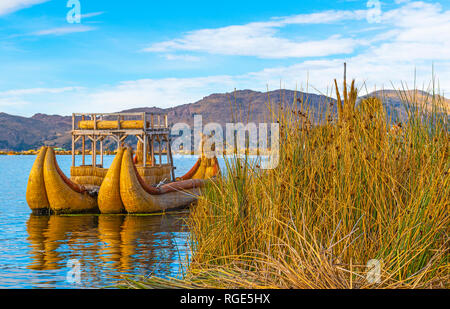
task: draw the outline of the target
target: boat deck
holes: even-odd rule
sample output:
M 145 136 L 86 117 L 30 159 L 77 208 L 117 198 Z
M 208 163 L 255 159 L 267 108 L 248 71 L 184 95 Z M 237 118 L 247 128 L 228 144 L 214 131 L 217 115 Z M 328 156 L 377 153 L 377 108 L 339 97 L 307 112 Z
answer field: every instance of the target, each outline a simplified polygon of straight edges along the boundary
M 112 138 L 117 144 L 117 150 L 128 136 L 135 136 L 143 145 L 143 152 L 150 154 L 153 159 L 156 154 L 159 158 L 159 162 L 151 162 L 151 166 L 163 166 L 162 155 L 168 156 L 165 162 L 172 167 L 172 180 L 175 180 L 172 154 L 171 149 L 170 129 L 167 114 L 143 112 L 134 112 L 130 113 L 72 113 L 72 166 L 75 166 L 75 157 L 76 143 L 81 141 L 82 155 L 82 165 L 85 165 L 86 145 L 87 138 L 92 144 L 92 166 L 97 166 L 97 143 L 99 143 L 100 149 L 100 165 L 103 165 L 103 143 L 106 138 Z M 143 165 L 146 166 L 147 155 L 143 157 Z M 167 146 L 163 151 L 163 144 Z

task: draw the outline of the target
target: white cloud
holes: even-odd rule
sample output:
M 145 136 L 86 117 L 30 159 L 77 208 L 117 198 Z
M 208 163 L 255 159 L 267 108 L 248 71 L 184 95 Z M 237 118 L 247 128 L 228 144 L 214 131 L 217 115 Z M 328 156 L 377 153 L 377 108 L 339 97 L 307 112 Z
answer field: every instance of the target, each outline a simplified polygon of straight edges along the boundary
M 96 28 L 95 27 L 85 26 L 70 26 L 66 27 L 60 27 L 42 30 L 31 33 L 31 35 L 37 36 L 54 35 L 62 35 L 74 33 L 86 32 L 96 30 Z
M 303 14 L 285 17 L 277 17 L 265 22 L 258 22 L 212 29 L 203 29 L 189 32 L 180 38 L 156 43 L 144 49 L 144 51 L 166 53 L 178 51 L 193 52 L 204 52 L 212 54 L 250 56 L 262 58 L 289 58 L 320 57 L 346 54 L 350 55 L 354 53 L 357 47 L 366 48 L 366 54 L 384 61 L 388 59 L 402 61 L 407 60 L 412 63 L 416 60 L 449 60 L 448 51 L 450 47 L 450 11 L 444 11 L 439 3 L 433 3 L 401 1 L 402 5 L 398 8 L 382 12 L 380 27 L 375 28 L 376 34 L 371 37 L 367 35 L 357 38 L 350 36 L 336 35 L 320 40 L 309 39 L 295 40 L 280 37 L 278 33 L 279 29 L 288 25 L 309 24 L 331 24 L 346 20 L 363 20 L 366 16 L 367 11 L 363 10 L 353 11 L 328 11 L 310 14 Z
M 26 106 L 26 105 L 30 103 L 22 99 L 12 98 L 0 98 L 0 107 L 14 108 Z
M 51 103 L 53 99 L 60 102 L 65 102 L 68 93 L 79 93 L 85 88 L 79 87 L 62 87 L 60 88 L 40 88 L 18 89 L 14 89 L 0 92 L 0 106 L 7 112 L 19 112 L 24 108 L 29 109 L 34 107 L 35 105 L 36 109 L 34 112 L 38 112 L 39 106 L 44 106 L 48 107 L 47 104 Z M 53 112 L 51 109 L 46 112 Z M 55 110 L 54 112 L 59 112 Z
M 351 59 L 311 60 L 288 66 L 271 68 L 239 75 L 218 75 L 190 78 L 177 78 L 145 79 L 130 81 L 94 88 L 71 87 L 57 88 L 44 88 L 22 89 L 0 92 L 0 104 L 5 112 L 21 113 L 19 107 L 25 107 L 29 116 L 37 112 L 62 114 L 68 115 L 74 112 L 116 112 L 131 108 L 156 106 L 166 108 L 195 102 L 212 93 L 231 92 L 235 89 L 252 89 L 257 91 L 278 90 L 281 84 L 283 88 L 300 90 L 334 96 L 332 89 L 334 79 L 342 80 L 343 66 L 344 61 L 348 61 L 348 79 L 357 78 L 359 88 L 365 81 L 369 92 L 381 88 L 392 89 L 391 81 L 397 87 L 401 87 L 401 82 L 406 82 L 411 89 L 414 81 L 414 67 L 407 63 L 400 63 L 390 62 L 380 63 L 364 56 L 357 56 Z M 425 91 L 431 79 L 431 64 L 423 64 L 416 67 L 418 79 L 417 84 L 420 89 L 424 85 Z M 447 63 L 436 68 L 436 73 L 440 80 L 441 90 L 450 90 L 450 64 Z M 361 95 L 367 94 L 363 88 Z
M 295 41 L 277 36 L 278 29 L 288 25 L 309 24 L 326 24 L 344 20 L 357 20 L 365 18 L 365 11 L 326 11 L 321 13 L 305 14 L 275 18 L 267 22 L 258 22 L 241 25 L 235 25 L 212 29 L 203 29 L 189 32 L 181 38 L 157 43 L 142 50 L 148 52 L 165 52 L 178 51 L 205 52 L 213 54 L 231 55 L 252 56 L 263 58 L 277 58 L 298 57 L 296 58 L 352 53 L 359 42 L 351 38 L 343 38 L 337 35 L 331 36 L 323 40 L 315 40 Z
M 16 11 L 33 6 L 34 5 L 39 4 L 50 1 L 48 0 L 1 0 L 0 3 L 0 16 L 15 12 Z
M 277 37 L 277 29 L 287 24 L 300 23 L 330 23 L 347 19 L 354 20 L 364 18 L 364 14 L 360 12 L 327 12 L 278 18 L 262 23 L 253 23 L 241 26 L 230 26 L 217 29 L 205 29 L 192 32 L 179 39 L 153 44 L 147 51 L 162 52 L 165 59 L 190 61 L 202 60 L 187 52 L 192 51 L 201 51 L 219 54 L 236 54 L 270 58 L 294 57 L 311 55 L 311 59 L 284 66 L 275 66 L 260 70 L 236 75 L 218 75 L 187 78 L 142 79 L 88 89 L 72 89 L 67 88 L 45 89 L 40 88 L 16 90 L 0 93 L 0 101 L 4 106 L 9 102 L 31 102 L 27 106 L 28 111 L 30 105 L 36 106 L 34 112 L 42 111 L 44 107 L 56 113 L 69 114 L 73 112 L 113 112 L 131 108 L 149 106 L 167 107 L 194 102 L 212 93 L 233 91 L 233 89 L 250 89 L 265 91 L 267 86 L 272 90 L 278 89 L 281 81 L 282 87 L 332 94 L 333 78 L 342 79 L 344 60 L 348 65 L 348 79 L 356 78 L 359 86 L 366 82 L 368 91 L 383 88 L 392 88 L 391 82 L 398 87 L 403 80 L 412 89 L 416 70 L 418 88 L 427 88 L 431 78 L 433 63 L 442 91 L 446 94 L 450 92 L 450 11 L 444 11 L 440 5 L 421 2 L 408 2 L 396 9 L 383 12 L 377 31 L 369 36 L 351 38 L 343 36 L 331 36 L 325 40 L 299 42 Z M 327 53 L 347 53 L 346 57 L 341 55 L 327 58 L 316 58 Z M 358 43 L 360 47 L 354 54 L 349 54 Z M 177 51 L 187 51 L 181 55 Z M 305 89 L 308 81 L 309 88 Z
M 363 10 L 347 11 L 343 11 L 329 10 L 324 12 L 308 14 L 300 14 L 287 17 L 276 18 L 279 22 L 279 26 L 282 26 L 296 24 L 328 24 L 346 20 L 361 20 L 367 17 L 367 11 Z
M 60 88 L 40 88 L 20 89 L 16 89 L 0 92 L 0 97 L 17 96 L 43 94 L 47 93 L 52 94 L 66 92 L 73 91 L 77 91 L 83 89 L 82 87 L 64 87 Z
M 268 83 L 276 86 L 280 80 L 290 81 L 291 88 L 306 78 L 306 71 L 309 71 L 309 82 L 324 91 L 334 78 L 342 76 L 342 65 L 345 60 L 349 66 L 349 73 L 359 81 L 367 81 L 371 87 L 380 86 L 391 87 L 391 81 L 397 83 L 405 79 L 412 86 L 415 69 L 419 84 L 430 82 L 433 62 L 440 81 L 441 89 L 448 93 L 450 89 L 450 22 L 450 11 L 445 11 L 439 3 L 401 1 L 401 7 L 382 12 L 380 25 L 375 28 L 375 34 L 368 35 L 364 31 L 364 37 L 332 36 L 325 40 L 298 42 L 277 37 L 277 29 L 289 24 L 333 23 L 344 20 L 360 20 L 365 18 L 365 11 L 328 11 L 320 13 L 274 18 L 268 22 L 252 23 L 240 26 L 231 26 L 215 29 L 204 29 L 191 32 L 179 39 L 154 44 L 146 50 L 153 52 L 165 52 L 179 50 L 231 55 L 243 55 L 269 58 L 302 57 L 308 56 L 313 59 L 290 66 L 270 68 L 238 77 L 234 76 L 232 80 L 242 82 L 247 81 L 255 87 Z M 314 59 L 327 55 L 345 54 L 350 56 L 335 56 L 324 59 Z M 362 47 L 353 53 L 355 46 Z M 235 87 L 242 89 L 242 85 L 236 84 Z
M 439 3 L 432 4 L 423 2 L 409 2 L 402 7 L 386 12 L 382 17 L 382 21 L 393 28 L 386 33 L 384 38 L 381 37 L 380 45 L 374 47 L 369 55 L 383 61 L 389 60 L 405 61 L 415 64 L 423 60 L 434 61 L 450 61 L 450 55 L 448 51 L 450 50 L 450 11 L 444 11 Z
M 352 53 L 358 42 L 350 38 L 343 38 L 339 36 L 332 36 L 324 40 L 320 40 L 301 42 L 294 42 L 290 40 L 282 38 L 277 38 L 266 32 L 265 34 L 249 33 L 243 34 L 249 29 L 235 29 L 229 28 L 213 34 L 207 30 L 189 35 L 182 41 L 181 40 L 156 44 L 152 47 L 144 50 L 151 51 L 161 52 L 173 50 L 196 51 L 202 51 L 214 54 L 230 55 L 253 56 L 264 58 L 278 58 L 295 57 L 300 58 L 305 57 L 324 56 L 336 54 Z M 215 37 L 213 45 L 211 43 L 211 37 Z
M 201 60 L 201 58 L 196 56 L 181 54 L 183 55 L 175 54 L 167 54 L 163 56 L 166 58 L 164 59 L 171 60 L 180 60 L 186 62 L 197 62 Z
M 147 79 L 123 82 L 117 85 L 112 85 L 104 89 L 93 89 L 80 97 L 74 96 L 68 106 L 76 106 L 80 110 L 92 112 L 115 112 L 130 108 L 155 106 L 165 108 L 195 102 L 212 93 L 231 92 L 235 89 L 252 89 L 257 91 L 278 90 L 281 84 L 283 88 L 294 89 L 333 96 L 333 80 L 342 81 L 343 67 L 343 62 L 348 61 L 348 80 L 356 78 L 363 95 L 367 93 L 363 86 L 364 82 L 368 92 L 381 89 L 392 89 L 392 83 L 398 89 L 403 81 L 412 89 L 414 82 L 414 69 L 417 71 L 417 87 L 426 90 L 432 78 L 432 70 L 431 63 L 414 67 L 407 63 L 393 64 L 393 62 L 377 63 L 366 57 L 358 56 L 350 59 L 312 60 L 289 66 L 271 68 L 239 75 L 231 75 L 209 76 L 193 78 L 181 78 Z M 443 65 L 435 70 L 440 82 L 442 92 L 450 89 L 450 65 Z
M 106 111 L 118 111 L 130 108 L 149 106 L 156 106 L 165 108 L 182 104 L 194 102 L 206 95 L 219 89 L 223 91 L 232 88 L 235 83 L 232 76 L 222 75 L 194 78 L 177 78 L 155 79 L 144 79 L 140 80 L 123 82 L 118 85 L 94 91 L 85 97 L 86 107 L 91 111 Z
M 94 17 L 97 16 L 104 14 L 104 12 L 93 12 L 91 13 L 81 14 L 81 19 Z

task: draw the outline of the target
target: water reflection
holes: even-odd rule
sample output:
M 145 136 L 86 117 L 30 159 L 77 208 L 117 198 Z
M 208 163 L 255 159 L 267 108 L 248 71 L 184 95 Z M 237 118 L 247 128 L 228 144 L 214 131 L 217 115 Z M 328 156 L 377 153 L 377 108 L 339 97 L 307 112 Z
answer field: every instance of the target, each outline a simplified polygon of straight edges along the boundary
M 35 271 L 42 272 L 57 270 L 65 270 L 67 261 L 71 259 L 77 259 L 81 262 L 82 274 L 82 287 L 101 287 L 116 282 L 124 274 L 144 275 L 155 274 L 159 276 L 176 276 L 180 266 L 180 261 L 185 261 L 187 253 L 187 243 L 188 233 L 185 224 L 186 212 L 159 216 L 130 216 L 106 215 L 94 216 L 90 215 L 82 216 L 38 216 L 30 215 L 27 224 L 28 239 L 31 248 L 30 252 L 31 262 L 27 268 Z M 65 278 L 62 272 L 59 277 Z

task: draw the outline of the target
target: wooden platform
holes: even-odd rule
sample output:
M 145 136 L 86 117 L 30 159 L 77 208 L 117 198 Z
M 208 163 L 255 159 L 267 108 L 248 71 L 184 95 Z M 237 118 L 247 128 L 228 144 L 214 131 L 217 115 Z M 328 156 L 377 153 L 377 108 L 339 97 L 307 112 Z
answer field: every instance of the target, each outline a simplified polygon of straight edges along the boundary
M 171 170 L 172 181 L 175 181 L 173 162 L 171 148 L 170 129 L 167 114 L 141 112 L 139 113 L 73 113 L 72 118 L 72 166 L 75 166 L 75 157 L 76 143 L 81 141 L 82 155 L 82 165 L 85 165 L 86 145 L 86 138 L 92 142 L 92 166 L 97 166 L 97 143 L 99 143 L 100 159 L 100 166 L 103 166 L 103 153 L 104 155 L 103 143 L 106 138 L 113 138 L 117 144 L 117 150 L 128 136 L 135 136 L 143 145 L 143 152 L 151 154 L 151 158 L 159 157 L 159 164 L 153 161 L 151 162 L 151 166 L 160 166 L 168 164 L 172 167 Z M 142 130 L 135 127 L 131 129 L 123 128 L 120 125 L 126 121 L 134 121 L 138 123 L 142 123 Z M 117 126 L 111 129 L 103 129 L 98 124 L 106 120 L 110 126 L 112 122 L 117 122 Z M 81 129 L 79 126 L 80 121 L 84 122 L 89 121 L 93 123 L 93 129 Z M 143 166 L 147 165 L 147 156 L 143 155 Z M 166 149 L 164 152 L 161 145 L 166 142 Z M 162 158 L 165 154 L 167 163 L 163 163 Z M 155 150 L 155 144 L 159 146 Z

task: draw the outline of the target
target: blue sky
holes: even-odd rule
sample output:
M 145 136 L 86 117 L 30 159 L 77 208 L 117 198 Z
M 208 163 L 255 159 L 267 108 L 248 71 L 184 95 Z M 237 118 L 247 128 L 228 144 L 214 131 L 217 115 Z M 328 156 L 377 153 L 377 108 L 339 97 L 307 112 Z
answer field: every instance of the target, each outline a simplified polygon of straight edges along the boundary
M 29 116 L 39 112 L 51 114 L 69 114 L 73 112 L 112 112 L 134 107 L 149 106 L 167 107 L 196 101 L 214 92 L 229 92 L 235 89 L 273 90 L 283 88 L 305 90 L 312 92 L 331 93 L 332 79 L 342 77 L 342 62 L 347 61 L 349 78 L 356 78 L 363 92 L 400 85 L 402 81 L 413 87 L 415 71 L 418 88 L 426 88 L 431 79 L 432 64 L 439 79 L 441 91 L 445 94 L 450 91 L 450 1 L 369 0 L 311 1 L 154 1 L 134 0 L 126 1 L 80 0 L 81 23 L 69 23 L 66 16 L 72 8 L 67 7 L 68 0 L 0 0 L 0 112 Z

